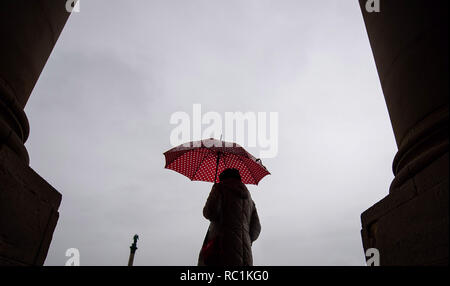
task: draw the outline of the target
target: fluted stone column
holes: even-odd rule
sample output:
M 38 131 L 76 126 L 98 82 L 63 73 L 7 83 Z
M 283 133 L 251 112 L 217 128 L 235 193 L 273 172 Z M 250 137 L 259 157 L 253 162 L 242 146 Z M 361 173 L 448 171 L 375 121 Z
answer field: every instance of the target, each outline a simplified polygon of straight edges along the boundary
M 0 5 L 0 162 L 0 265 L 43 265 L 58 218 L 58 210 L 62 195 L 29 167 L 29 157 L 24 145 L 29 133 L 29 126 L 24 108 L 44 66 L 70 14 L 66 10 L 66 0 L 1 0 Z
M 361 214 L 362 227 L 361 231 L 364 249 L 373 248 L 379 249 L 381 265 L 448 265 L 449 221 L 448 217 L 449 191 L 448 118 L 449 114 L 448 25 L 448 0 L 380 0 L 380 12 L 366 12 L 366 0 L 359 0 L 373 54 L 396 140 L 398 151 L 393 161 L 393 170 L 395 177 L 390 187 L 388 195 Z

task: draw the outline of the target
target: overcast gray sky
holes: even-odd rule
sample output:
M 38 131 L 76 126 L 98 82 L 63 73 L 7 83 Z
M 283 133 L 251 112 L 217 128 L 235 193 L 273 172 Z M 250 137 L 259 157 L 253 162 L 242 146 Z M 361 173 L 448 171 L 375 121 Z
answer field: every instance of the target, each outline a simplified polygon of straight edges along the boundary
M 31 133 L 26 145 L 30 154 L 32 167 L 63 195 L 59 219 L 45 265 L 65 265 L 67 248 L 79 248 L 82 265 L 126 265 L 133 234 L 140 234 L 134 265 L 195 265 L 209 222 L 201 216 L 212 183 L 194 182 L 173 171 L 165 169 L 163 152 L 171 148 L 169 135 L 175 126 L 170 124 L 170 115 L 182 110 L 192 116 L 193 103 L 201 103 L 203 112 L 279 112 L 278 153 L 274 158 L 262 159 L 272 175 L 265 177 L 258 186 L 248 186 L 259 211 L 262 227 L 261 237 L 253 244 L 254 265 L 363 265 L 365 260 L 360 235 L 360 214 L 387 194 L 392 177 L 391 165 L 396 149 L 394 138 L 358 2 L 348 0 L 318 1 L 307 0 L 277 1 L 254 0 L 218 1 L 81 0 L 80 12 L 71 15 L 46 65 L 25 109 L 30 121 Z

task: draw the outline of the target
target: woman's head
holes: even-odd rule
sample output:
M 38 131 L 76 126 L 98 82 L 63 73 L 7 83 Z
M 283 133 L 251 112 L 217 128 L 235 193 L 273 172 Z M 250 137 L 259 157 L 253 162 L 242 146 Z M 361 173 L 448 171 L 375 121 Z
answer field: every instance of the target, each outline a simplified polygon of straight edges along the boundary
M 240 171 L 234 168 L 226 168 L 219 176 L 219 180 L 222 181 L 229 178 L 234 178 L 239 180 L 240 181 L 241 181 L 241 177 L 239 172 Z

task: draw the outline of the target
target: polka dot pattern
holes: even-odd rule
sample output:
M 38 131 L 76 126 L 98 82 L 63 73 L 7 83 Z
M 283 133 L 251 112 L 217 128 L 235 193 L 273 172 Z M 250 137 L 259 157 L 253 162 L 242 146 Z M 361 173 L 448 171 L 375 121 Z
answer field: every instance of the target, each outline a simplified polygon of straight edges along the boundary
M 216 182 L 219 182 L 219 174 L 227 168 L 235 168 L 239 170 L 242 180 L 244 184 L 253 184 L 257 185 L 264 176 L 270 174 L 262 164 L 261 160 L 254 157 L 238 144 L 229 142 L 221 141 L 211 138 L 203 140 L 192 142 L 175 147 L 164 153 L 166 160 L 165 168 L 173 170 L 182 174 L 194 181 L 200 181 L 213 182 L 217 171 L 217 175 Z M 219 164 L 216 163 L 219 156 Z

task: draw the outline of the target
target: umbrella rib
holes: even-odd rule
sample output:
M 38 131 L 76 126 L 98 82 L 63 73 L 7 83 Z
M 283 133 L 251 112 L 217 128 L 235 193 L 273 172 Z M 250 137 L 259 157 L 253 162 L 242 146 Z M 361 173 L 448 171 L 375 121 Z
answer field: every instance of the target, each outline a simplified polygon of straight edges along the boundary
M 257 185 L 257 183 L 255 177 L 255 176 L 251 170 L 250 167 L 248 167 L 246 163 L 242 160 L 240 156 L 236 156 L 243 164 L 248 170 L 251 175 L 252 178 Z
M 166 160 L 165 168 L 166 168 L 170 169 L 170 165 L 171 165 L 176 161 L 182 156 L 189 152 L 190 151 L 186 151 L 182 153 L 172 160 L 173 161 L 168 162 L 167 157 L 169 155 L 167 155 L 170 151 L 170 150 L 164 153 Z
M 193 180 L 194 179 L 196 174 L 200 168 L 206 158 L 208 158 L 209 154 L 210 155 L 214 153 L 208 149 L 204 149 L 208 151 L 208 154 L 205 155 L 202 159 L 202 160 L 198 166 L 195 172 L 194 172 L 191 180 Z
M 225 159 L 227 155 L 230 155 L 228 153 L 224 153 L 223 160 L 225 168 L 227 168 L 226 161 Z

